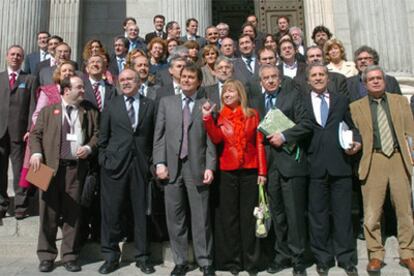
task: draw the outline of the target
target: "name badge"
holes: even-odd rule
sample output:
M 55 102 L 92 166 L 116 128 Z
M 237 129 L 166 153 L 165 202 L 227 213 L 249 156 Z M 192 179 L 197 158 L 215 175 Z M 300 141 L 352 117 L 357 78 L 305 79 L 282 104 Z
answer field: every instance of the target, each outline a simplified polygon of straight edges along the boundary
M 67 134 L 66 139 L 67 141 L 71 141 L 72 142 L 77 141 L 77 136 L 74 134 Z
M 18 88 L 22 88 L 22 89 L 26 88 L 26 84 L 24 83 L 20 83 L 18 87 Z

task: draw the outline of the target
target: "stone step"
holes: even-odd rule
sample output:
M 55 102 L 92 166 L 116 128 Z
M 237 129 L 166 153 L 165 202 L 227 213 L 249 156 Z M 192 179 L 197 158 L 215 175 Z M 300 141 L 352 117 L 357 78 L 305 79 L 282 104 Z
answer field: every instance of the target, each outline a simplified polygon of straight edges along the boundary
M 8 217 L 2 220 L 3 224 L 0 228 L 0 275 L 42 275 L 37 272 L 37 268 L 38 262 L 36 254 L 37 239 L 39 223 L 38 217 L 31 217 L 18 221 L 12 217 Z M 156 266 L 157 271 L 155 275 L 168 275 L 173 267 L 173 260 L 170 246 L 168 242 L 151 244 L 151 258 L 154 263 L 159 265 Z M 82 248 L 80 259 L 83 266 L 83 271 L 80 275 L 98 275 L 97 271 L 102 262 L 102 258 L 100 252 L 100 245 L 96 243 L 88 243 Z M 393 237 L 387 239 L 386 244 L 386 256 L 385 261 L 387 264 L 382 271 L 382 275 L 409 275 L 408 271 L 398 264 L 398 241 Z M 133 264 L 134 260 L 133 243 L 121 243 L 123 267 L 114 275 L 131 275 L 138 271 Z M 358 241 L 358 265 L 359 275 L 369 275 L 364 271 L 368 261 L 364 241 Z M 336 267 L 329 271 L 329 275 L 346 275 L 342 269 Z M 315 264 L 307 269 L 308 275 L 317 275 Z M 66 275 L 66 271 L 61 267 L 57 267 L 54 273 L 56 275 Z M 277 274 L 277 276 L 292 275 L 291 268 Z M 197 269 L 186 275 L 202 275 Z M 17 264 L 20 269 L 9 267 L 9 264 Z M 217 275 L 231 275 L 230 273 L 222 272 L 218 272 Z M 259 275 L 271 275 L 265 272 L 260 272 Z M 60 239 L 57 243 L 58 249 L 60 246 Z M 189 256 L 192 256 L 192 252 L 189 252 Z M 60 231 L 57 236 L 60 237 Z

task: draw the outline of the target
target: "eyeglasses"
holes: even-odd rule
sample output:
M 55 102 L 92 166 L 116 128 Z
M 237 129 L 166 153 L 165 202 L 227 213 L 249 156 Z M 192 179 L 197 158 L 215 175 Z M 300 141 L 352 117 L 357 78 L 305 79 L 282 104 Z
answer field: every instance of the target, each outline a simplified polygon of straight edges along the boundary
M 372 61 L 373 59 L 373 57 L 361 57 L 357 58 L 357 61 L 364 61 L 362 60 Z

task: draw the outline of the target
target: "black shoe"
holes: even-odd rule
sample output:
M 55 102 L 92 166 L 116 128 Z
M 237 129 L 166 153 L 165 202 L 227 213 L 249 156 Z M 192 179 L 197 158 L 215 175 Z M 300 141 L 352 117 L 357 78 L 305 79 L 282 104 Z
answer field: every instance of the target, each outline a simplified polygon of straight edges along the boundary
M 212 265 L 210 265 L 202 267 L 203 276 L 215 276 L 215 274 L 216 276 L 215 271 Z
M 72 272 L 77 272 L 81 271 L 81 266 L 76 262 L 78 261 L 68 261 L 63 264 L 63 266 L 67 271 Z
M 170 275 L 171 276 L 183 276 L 187 273 L 188 269 L 189 268 L 185 265 L 176 265 Z
M 44 260 L 40 262 L 39 267 L 39 271 L 42 272 L 51 272 L 54 268 L 54 261 L 50 260 Z
M 230 269 L 230 273 L 234 276 L 238 276 L 240 271 L 237 269 Z
M 151 274 L 155 272 L 154 266 L 147 260 L 143 260 L 139 261 L 136 261 L 136 267 L 140 268 L 141 271 L 145 274 Z
M 281 264 L 276 262 L 272 262 L 268 268 L 266 270 L 268 273 L 273 274 L 277 273 L 281 271 L 290 267 L 289 265 L 285 264 Z
M 347 275 L 351 276 L 355 276 L 359 274 L 358 273 L 356 266 L 355 268 L 355 265 L 351 264 L 338 264 L 338 266 L 344 269 Z
M 18 220 L 22 220 L 30 216 L 29 215 L 26 211 L 16 211 L 15 214 L 15 219 Z
M 98 272 L 101 274 L 108 274 L 118 269 L 119 267 L 119 262 L 117 261 L 105 261 L 101 267 L 99 268 Z
M 330 268 L 334 266 L 330 264 L 320 263 L 318 263 L 316 267 L 316 269 L 317 273 L 323 275 L 327 275 Z
M 294 276 L 305 276 L 307 275 L 306 268 L 304 265 L 295 265 L 293 266 L 293 270 L 292 272 Z

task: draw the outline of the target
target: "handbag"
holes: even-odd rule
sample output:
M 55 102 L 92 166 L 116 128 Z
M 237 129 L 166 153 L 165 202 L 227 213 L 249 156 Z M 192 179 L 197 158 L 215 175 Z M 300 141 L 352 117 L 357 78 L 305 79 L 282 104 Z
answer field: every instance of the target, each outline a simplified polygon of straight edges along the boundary
M 271 224 L 271 218 L 267 197 L 267 195 L 264 189 L 264 185 L 259 185 L 259 187 L 258 206 L 254 208 L 254 210 L 253 214 L 256 218 L 256 229 L 255 233 L 256 237 L 261 238 L 266 238 L 270 230 Z

